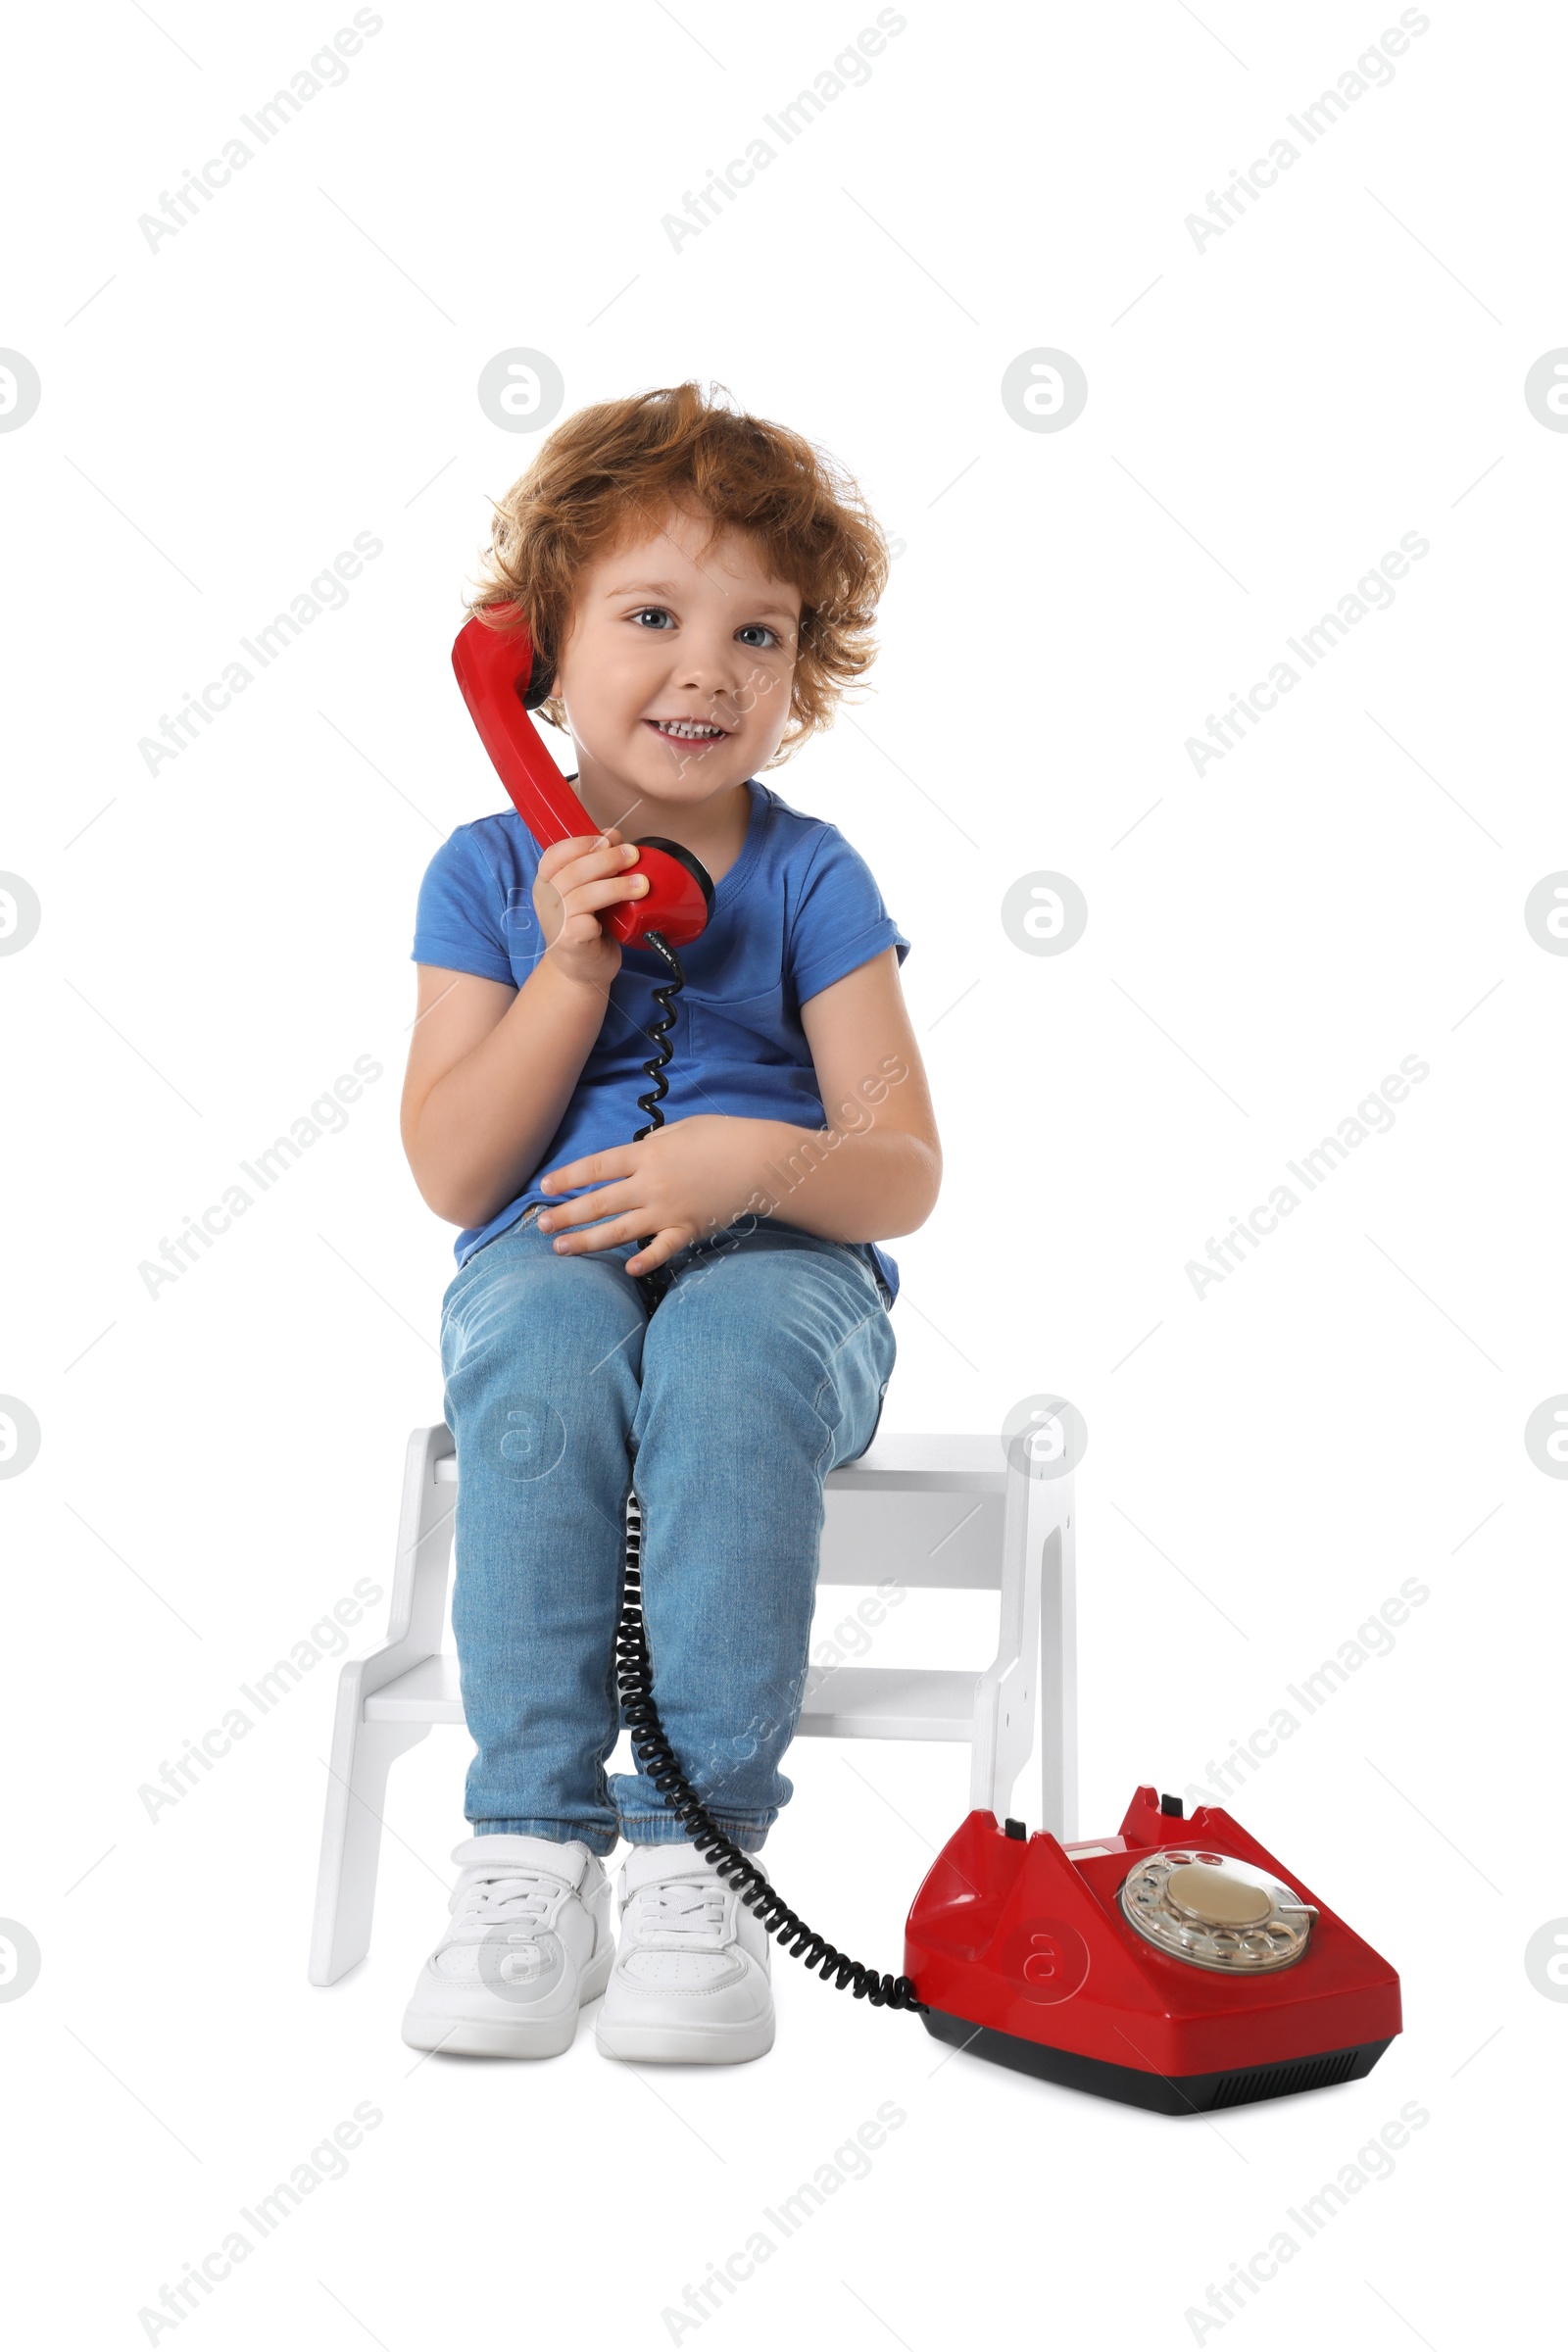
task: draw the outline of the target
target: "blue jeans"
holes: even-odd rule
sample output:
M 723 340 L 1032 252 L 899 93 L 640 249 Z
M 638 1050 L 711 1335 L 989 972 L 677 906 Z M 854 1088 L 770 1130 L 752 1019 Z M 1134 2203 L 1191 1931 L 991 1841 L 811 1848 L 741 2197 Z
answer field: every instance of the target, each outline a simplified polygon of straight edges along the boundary
M 467 1777 L 465 1813 L 476 1834 L 520 1832 L 611 1853 L 619 1833 L 635 1843 L 681 1842 L 688 1834 L 643 1773 L 606 1775 L 621 1723 L 613 1666 L 628 1489 L 634 1485 L 643 1511 L 642 1591 L 657 1707 L 686 1776 L 736 1846 L 755 1852 L 793 1789 L 778 1769 L 803 1704 L 827 1472 L 866 1450 L 897 1351 L 883 1288 L 865 1248 L 820 1239 L 770 1219 L 744 1219 L 670 1259 L 671 1284 L 654 1312 L 623 1264 L 636 1245 L 561 1257 L 528 1211 L 461 1268 L 445 1295 L 441 1338 L 446 1418 L 457 1440 L 459 1474 L 453 1616 L 466 1724 L 477 1750 Z

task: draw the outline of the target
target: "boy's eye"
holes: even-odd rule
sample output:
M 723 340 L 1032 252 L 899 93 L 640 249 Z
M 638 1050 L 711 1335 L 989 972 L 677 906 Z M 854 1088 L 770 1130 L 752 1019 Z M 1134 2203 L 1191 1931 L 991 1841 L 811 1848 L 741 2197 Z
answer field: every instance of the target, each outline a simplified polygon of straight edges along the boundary
M 781 647 L 784 641 L 780 633 L 766 623 L 742 624 L 736 632 L 737 639 L 755 650 L 768 650 Z M 665 607 L 645 606 L 634 610 L 627 617 L 636 625 L 649 627 L 660 632 L 678 625 L 675 615 Z

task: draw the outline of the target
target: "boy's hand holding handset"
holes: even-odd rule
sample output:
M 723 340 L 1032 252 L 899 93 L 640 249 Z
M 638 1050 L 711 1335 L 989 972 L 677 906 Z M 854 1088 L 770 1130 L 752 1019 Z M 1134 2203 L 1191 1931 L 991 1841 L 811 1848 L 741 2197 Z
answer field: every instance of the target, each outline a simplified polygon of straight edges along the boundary
M 648 877 L 635 870 L 640 852 L 612 827 L 604 832 L 552 843 L 542 854 L 531 896 L 549 953 L 560 974 L 606 991 L 621 965 L 621 944 L 599 918 L 599 909 L 647 896 Z

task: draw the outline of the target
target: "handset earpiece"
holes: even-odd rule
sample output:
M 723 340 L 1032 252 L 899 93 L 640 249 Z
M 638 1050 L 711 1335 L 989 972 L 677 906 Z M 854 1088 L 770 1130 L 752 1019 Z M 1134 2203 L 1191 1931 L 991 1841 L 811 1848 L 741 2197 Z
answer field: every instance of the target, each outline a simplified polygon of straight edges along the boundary
M 516 682 L 516 690 L 524 710 L 531 713 L 550 698 L 553 681 L 553 666 L 542 653 L 533 651 L 525 687 L 520 673 Z

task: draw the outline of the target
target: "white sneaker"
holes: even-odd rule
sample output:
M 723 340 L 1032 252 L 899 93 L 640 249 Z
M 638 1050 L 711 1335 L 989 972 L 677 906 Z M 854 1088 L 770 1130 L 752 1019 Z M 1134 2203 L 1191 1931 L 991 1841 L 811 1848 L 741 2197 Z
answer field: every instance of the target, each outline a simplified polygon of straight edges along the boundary
M 571 2046 L 580 2005 L 602 1994 L 613 1960 L 611 1886 L 600 1860 L 581 1842 L 559 1843 L 526 1834 L 500 1834 L 469 1838 L 455 1848 L 451 1859 L 463 1868 L 449 1904 L 453 1923 L 421 1971 L 403 2022 L 402 2038 L 412 2047 L 469 2055 L 527 2058 L 558 2056 Z
M 606 2056 L 635 2061 L 724 2064 L 746 2061 L 766 2053 L 774 2040 L 769 1936 L 732 1887 L 693 1844 L 634 1845 L 621 1873 L 619 1893 L 620 1942 L 596 2028 L 597 2048 Z

